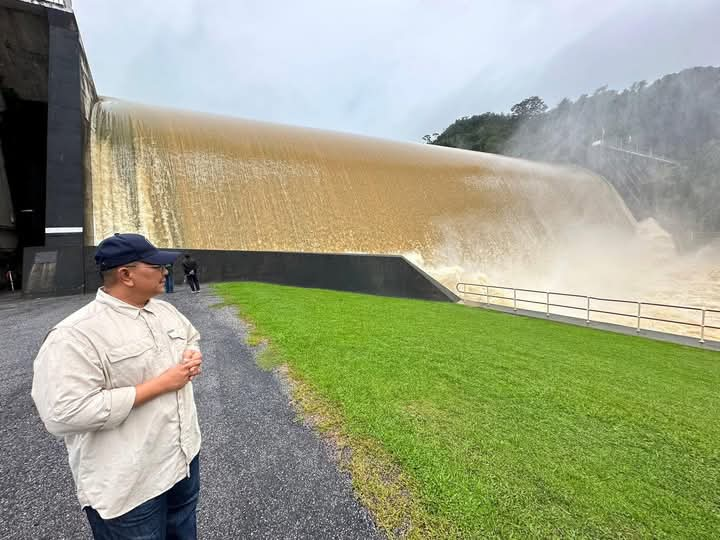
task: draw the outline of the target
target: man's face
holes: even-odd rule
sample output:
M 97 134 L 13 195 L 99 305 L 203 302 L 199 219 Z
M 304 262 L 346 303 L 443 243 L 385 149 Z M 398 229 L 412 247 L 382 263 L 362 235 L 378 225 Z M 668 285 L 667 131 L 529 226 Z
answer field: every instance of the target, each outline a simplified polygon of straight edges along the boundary
M 163 265 L 156 265 L 137 261 L 124 266 L 129 270 L 134 283 L 134 287 L 137 293 L 142 293 L 150 297 L 164 292 L 165 275 L 168 273 Z

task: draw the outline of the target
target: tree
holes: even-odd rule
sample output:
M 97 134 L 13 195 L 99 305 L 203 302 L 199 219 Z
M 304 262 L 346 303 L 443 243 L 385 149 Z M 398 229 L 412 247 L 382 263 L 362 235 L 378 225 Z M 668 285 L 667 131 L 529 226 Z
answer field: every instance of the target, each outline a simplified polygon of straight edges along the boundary
M 594 91 L 593 96 L 596 96 L 601 94 L 607 92 L 608 88 L 608 86 L 607 84 L 598 88 Z
M 438 133 L 434 133 L 431 135 L 427 134 L 422 137 L 422 138 L 426 143 L 427 144 L 433 144 L 439 135 Z
M 647 82 L 644 80 L 633 83 L 630 88 L 630 91 L 634 93 L 641 92 L 647 86 Z
M 562 98 L 564 99 L 560 101 L 556 107 L 556 110 L 560 113 L 565 114 L 571 109 L 572 103 L 568 98 Z
M 512 106 L 511 111 L 513 117 L 524 119 L 534 117 L 543 114 L 548 108 L 544 101 L 539 96 L 532 96 Z

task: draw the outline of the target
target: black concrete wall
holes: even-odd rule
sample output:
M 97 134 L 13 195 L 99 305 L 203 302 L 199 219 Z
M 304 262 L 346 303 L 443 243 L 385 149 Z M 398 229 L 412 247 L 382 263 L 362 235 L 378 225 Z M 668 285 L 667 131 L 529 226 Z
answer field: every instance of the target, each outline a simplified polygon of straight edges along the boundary
M 198 276 L 201 283 L 226 281 L 256 281 L 297 286 L 357 292 L 387 296 L 456 302 L 459 298 L 401 256 L 293 253 L 281 252 L 230 251 L 210 250 L 182 250 L 182 254 L 189 253 L 199 264 Z M 86 291 L 90 292 L 100 286 L 101 282 L 94 263 L 94 248 L 88 247 L 86 251 Z M 174 274 L 176 287 L 183 287 L 182 256 L 175 265 Z
M 30 295 L 54 295 L 80 293 L 84 290 L 84 235 L 85 135 L 87 129 L 88 103 L 87 94 L 94 96 L 94 86 L 87 70 L 83 65 L 85 59 L 74 14 L 60 9 L 43 8 L 47 17 L 48 33 L 46 162 L 44 196 L 44 236 L 40 242 L 23 250 L 23 292 Z
M 47 173 L 45 230 L 62 227 L 82 228 L 84 221 L 84 209 L 83 116 L 81 104 L 81 48 L 78 30 L 73 13 L 48 8 L 49 41 L 48 92 Z M 45 246 L 83 246 L 83 232 L 67 234 L 46 234 Z

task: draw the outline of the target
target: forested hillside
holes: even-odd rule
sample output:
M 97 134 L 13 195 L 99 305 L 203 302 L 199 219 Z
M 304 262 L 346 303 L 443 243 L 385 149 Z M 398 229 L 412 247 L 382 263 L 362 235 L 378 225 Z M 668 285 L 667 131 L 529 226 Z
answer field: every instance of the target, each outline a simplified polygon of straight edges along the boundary
M 600 88 L 573 101 L 565 99 L 548 111 L 540 98 L 534 96 L 514 106 L 510 114 L 490 113 L 459 119 L 433 140 L 433 144 L 497 153 L 537 160 L 581 165 L 602 174 L 618 189 L 638 219 L 654 216 L 682 243 L 699 238 L 711 238 L 720 228 L 720 68 L 698 67 L 662 77 L 650 84 L 641 81 L 622 91 Z

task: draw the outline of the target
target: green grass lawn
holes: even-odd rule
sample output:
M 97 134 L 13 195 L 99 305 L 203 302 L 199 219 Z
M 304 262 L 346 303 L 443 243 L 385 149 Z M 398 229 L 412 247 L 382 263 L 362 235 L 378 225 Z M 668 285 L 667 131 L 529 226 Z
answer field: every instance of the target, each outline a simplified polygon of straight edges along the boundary
M 394 474 L 375 482 L 353 469 L 354 484 L 383 527 L 395 535 L 438 537 L 541 537 L 720 538 L 720 355 L 714 352 L 457 305 L 252 283 L 218 284 L 217 291 L 255 326 L 256 334 L 269 338 L 271 354 L 287 363 L 293 374 L 336 419 L 336 436 L 346 439 L 361 457 L 396 467 Z M 410 517 L 383 487 L 400 481 L 403 497 L 411 502 Z

